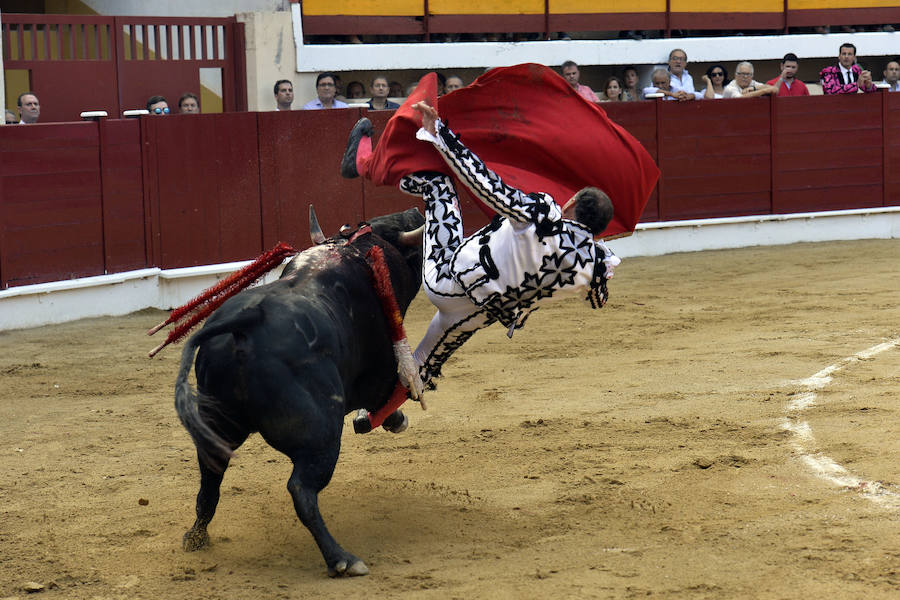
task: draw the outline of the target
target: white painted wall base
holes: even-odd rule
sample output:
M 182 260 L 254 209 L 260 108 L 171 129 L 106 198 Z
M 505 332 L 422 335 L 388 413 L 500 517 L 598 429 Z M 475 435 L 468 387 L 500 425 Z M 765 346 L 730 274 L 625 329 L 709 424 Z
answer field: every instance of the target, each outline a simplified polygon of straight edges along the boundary
M 0 331 L 39 326 L 90 317 L 121 315 L 147 308 L 170 309 L 183 304 L 231 273 L 250 263 L 246 261 L 216 265 L 169 270 L 151 269 L 13 288 L 0 292 Z M 620 257 L 654 256 L 672 253 L 804 242 L 865 239 L 900 239 L 900 207 L 750 217 L 740 217 L 640 224 L 633 236 L 612 241 L 608 244 Z M 275 280 L 281 270 L 277 269 L 267 275 L 265 281 Z

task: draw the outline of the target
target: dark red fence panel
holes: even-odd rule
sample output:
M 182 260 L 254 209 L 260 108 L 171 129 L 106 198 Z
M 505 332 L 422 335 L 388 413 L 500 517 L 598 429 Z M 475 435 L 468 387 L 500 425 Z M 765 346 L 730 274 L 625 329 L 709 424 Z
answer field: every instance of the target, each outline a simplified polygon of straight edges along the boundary
M 423 210 L 421 200 L 393 189 L 339 177 L 339 165 L 349 131 L 365 109 L 145 117 L 139 121 L 121 120 L 0 127 L 0 288 L 154 266 L 174 268 L 251 259 L 281 240 L 302 248 L 308 246 L 308 205 L 315 204 L 326 235 L 336 234 L 341 225 L 415 206 Z M 900 205 L 900 95 L 882 94 L 680 103 L 652 102 L 606 105 L 611 118 L 633 133 L 657 160 L 663 175 L 644 216 L 645 221 L 814 211 Z M 488 220 L 473 204 L 462 201 L 465 229 L 470 233 Z M 371 112 L 377 140 L 391 112 Z
M 883 205 L 882 176 L 882 96 L 878 94 L 853 94 L 803 98 L 776 99 L 773 122 L 775 163 L 776 167 L 773 190 L 773 213 L 784 213 L 870 207 Z
M 41 124 L 0 128 L 0 177 L 2 184 L 0 202 L 0 272 L 3 278 L 2 287 L 37 283 L 103 274 L 104 266 L 98 129 L 95 123 L 70 123 L 66 124 Z
M 770 212 L 770 159 L 769 103 L 768 99 L 736 99 L 711 102 L 659 102 L 658 164 L 662 174 L 663 187 L 660 216 L 666 220 L 764 214 Z
M 883 97 L 884 143 L 884 167 L 883 171 L 884 189 L 884 206 L 895 205 L 900 205 L 900 94 L 894 93 L 884 93 Z
M 631 133 L 644 147 L 654 160 L 658 162 L 657 127 L 657 104 L 649 102 L 611 102 L 602 105 L 610 119 Z M 640 221 L 644 222 L 655 221 L 659 219 L 659 185 L 654 188 Z
M 100 160 L 102 180 L 103 227 L 106 272 L 119 272 L 147 267 L 150 263 L 145 230 L 140 128 L 137 120 L 104 120 L 99 123 L 100 147 Z
M 281 240 L 300 248 L 309 247 L 308 206 L 313 203 L 326 237 L 335 234 L 344 223 L 355 224 L 364 219 L 362 180 L 347 180 L 340 177 L 339 168 L 346 144 L 347 135 L 361 114 L 359 109 L 277 112 L 258 113 L 260 179 L 259 183 L 263 209 L 262 219 L 264 245 L 268 249 Z
M 169 268 L 228 262 L 256 257 L 262 251 L 262 227 L 259 182 L 259 159 L 257 149 L 257 115 L 252 113 L 201 115 L 176 115 L 165 117 L 150 117 L 143 120 L 144 152 L 151 155 L 149 176 L 155 180 L 149 200 L 154 234 L 156 265 Z

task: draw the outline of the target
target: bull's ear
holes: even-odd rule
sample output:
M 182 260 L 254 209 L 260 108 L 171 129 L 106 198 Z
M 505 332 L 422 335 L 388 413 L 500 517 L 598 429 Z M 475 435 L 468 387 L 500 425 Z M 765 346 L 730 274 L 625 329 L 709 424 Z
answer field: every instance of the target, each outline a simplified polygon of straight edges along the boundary
M 316 245 L 324 243 L 326 239 L 319 224 L 313 205 L 309 204 L 309 229 L 312 243 Z

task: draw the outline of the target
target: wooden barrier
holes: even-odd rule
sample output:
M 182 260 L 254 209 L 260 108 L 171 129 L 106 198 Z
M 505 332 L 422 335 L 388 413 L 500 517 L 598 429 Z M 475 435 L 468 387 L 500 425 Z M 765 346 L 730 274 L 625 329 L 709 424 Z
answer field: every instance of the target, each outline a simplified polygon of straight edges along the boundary
M 326 234 L 335 234 L 341 225 L 414 206 L 421 208 L 421 201 L 390 188 L 376 188 L 361 180 L 343 180 L 337 172 L 348 132 L 365 109 L 184 115 L 124 120 L 0 127 L 0 288 L 149 267 L 176 268 L 253 258 L 281 240 L 302 248 L 309 245 L 307 214 L 309 204 L 315 205 Z M 645 222 L 728 216 L 773 214 L 900 205 L 900 94 L 881 94 L 680 103 L 672 102 L 605 103 L 609 116 L 635 134 L 658 163 L 663 174 L 642 218 Z M 470 232 L 488 220 L 473 204 L 463 204 L 465 229 Z M 368 113 L 380 133 L 391 112 Z
M 41 123 L 77 120 L 83 110 L 105 110 L 115 119 L 125 110 L 144 108 L 148 97 L 159 94 L 166 96 L 173 112 L 177 111 L 177 101 L 182 94 L 189 91 L 208 99 L 204 111 L 213 112 L 247 110 L 245 49 L 243 25 L 234 18 L 124 17 L 3 13 L 1 32 L 4 69 L 27 70 L 29 85 L 24 89 L 12 89 L 13 95 L 32 90 L 42 101 Z M 221 99 L 202 91 L 200 73 L 201 68 L 221 70 Z M 222 105 L 213 111 L 213 103 Z
M 546 40 L 555 32 L 650 30 L 663 30 L 668 37 L 672 30 L 787 30 L 792 27 L 856 25 L 881 25 L 900 22 L 900 7 L 878 0 L 636 0 L 625 4 L 611 0 L 485 0 L 475 3 L 465 0 L 348 0 L 338 3 L 327 0 L 302 0 L 303 30 L 305 35 L 416 35 L 428 40 L 432 34 L 520 32 L 541 33 Z

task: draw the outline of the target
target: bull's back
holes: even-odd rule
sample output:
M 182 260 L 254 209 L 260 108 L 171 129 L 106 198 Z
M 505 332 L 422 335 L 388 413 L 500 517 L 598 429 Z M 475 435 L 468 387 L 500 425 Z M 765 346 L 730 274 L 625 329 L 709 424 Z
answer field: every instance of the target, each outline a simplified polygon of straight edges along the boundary
M 366 393 L 383 393 L 385 372 L 394 373 L 392 346 L 380 305 L 368 281 L 329 272 L 317 272 L 314 277 L 282 280 L 248 290 L 230 299 L 211 316 L 205 327 L 220 327 L 223 323 L 240 322 L 244 325 L 206 340 L 199 348 L 196 361 L 197 381 L 201 392 L 216 398 L 219 402 L 246 409 L 248 418 L 266 412 L 270 407 L 272 391 L 270 381 L 282 386 L 301 385 L 303 393 L 311 391 L 318 397 L 340 397 L 346 400 L 346 411 L 366 403 Z

